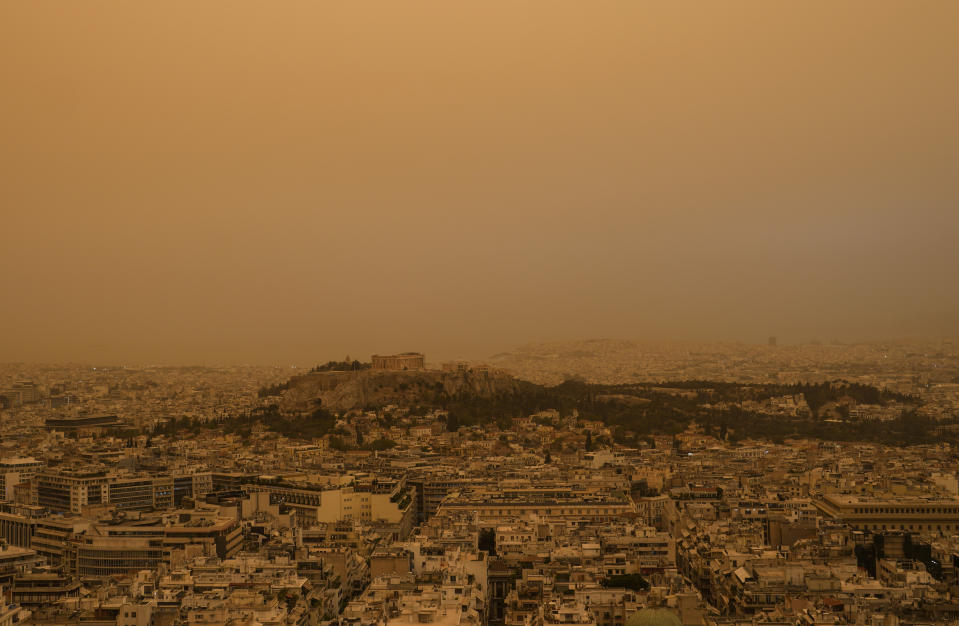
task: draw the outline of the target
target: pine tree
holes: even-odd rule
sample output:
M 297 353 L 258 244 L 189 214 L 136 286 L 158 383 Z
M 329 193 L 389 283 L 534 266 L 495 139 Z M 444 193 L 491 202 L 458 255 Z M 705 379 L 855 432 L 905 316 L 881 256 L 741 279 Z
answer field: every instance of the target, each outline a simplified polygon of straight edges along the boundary
M 451 413 L 447 415 L 446 427 L 447 432 L 456 432 L 459 427 L 459 421 L 455 414 Z

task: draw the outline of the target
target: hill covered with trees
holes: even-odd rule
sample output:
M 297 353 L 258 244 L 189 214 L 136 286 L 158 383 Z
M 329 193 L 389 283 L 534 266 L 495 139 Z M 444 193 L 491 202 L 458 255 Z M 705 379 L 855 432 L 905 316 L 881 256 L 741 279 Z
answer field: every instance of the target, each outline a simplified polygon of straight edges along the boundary
M 826 383 L 756 384 L 692 380 L 637 384 L 601 385 L 573 379 L 554 386 L 539 385 L 498 373 L 478 372 L 385 372 L 353 367 L 308 373 L 269 390 L 279 398 L 273 429 L 288 435 L 328 433 L 332 425 L 324 416 L 359 410 L 374 410 L 390 403 L 421 413 L 440 409 L 448 414 L 448 429 L 495 424 L 506 429 L 514 419 L 553 409 L 561 415 L 603 422 L 609 426 L 620 444 L 635 444 L 652 434 L 677 434 L 695 422 L 708 433 L 723 439 L 763 438 L 778 442 L 792 437 L 844 441 L 863 441 L 900 445 L 928 443 L 938 440 L 937 426 L 941 424 L 917 413 L 918 399 L 859 383 L 836 381 Z M 882 421 L 851 418 L 848 408 L 859 405 L 887 407 L 895 417 Z M 795 398 L 803 410 L 789 416 L 762 408 L 781 398 Z

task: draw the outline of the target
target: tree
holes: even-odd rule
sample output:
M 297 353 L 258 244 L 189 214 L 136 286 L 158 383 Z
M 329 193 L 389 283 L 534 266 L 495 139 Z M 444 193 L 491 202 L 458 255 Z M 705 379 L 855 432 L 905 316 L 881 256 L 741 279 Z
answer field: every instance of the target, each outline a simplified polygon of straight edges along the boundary
M 589 452 L 592 451 L 592 438 L 591 431 L 587 431 L 586 433 L 585 446 L 585 451 Z
M 487 551 L 489 555 L 494 556 L 496 555 L 495 539 L 495 529 L 489 528 L 484 528 L 479 531 L 478 538 L 478 542 L 477 546 L 479 550 Z
M 549 449 L 545 450 L 544 461 L 547 465 L 552 463 L 552 458 Z
M 447 417 L 446 426 L 446 430 L 449 432 L 456 432 L 459 427 L 459 421 L 454 413 L 450 413 Z
M 601 581 L 601 583 L 604 587 L 621 588 L 625 588 L 637 591 L 645 590 L 649 588 L 649 583 L 640 574 L 622 574 L 618 575 L 613 575 Z
M 329 442 L 328 444 L 331 449 L 338 451 L 346 451 L 350 449 L 350 446 L 347 445 L 341 437 L 332 434 L 329 438 Z

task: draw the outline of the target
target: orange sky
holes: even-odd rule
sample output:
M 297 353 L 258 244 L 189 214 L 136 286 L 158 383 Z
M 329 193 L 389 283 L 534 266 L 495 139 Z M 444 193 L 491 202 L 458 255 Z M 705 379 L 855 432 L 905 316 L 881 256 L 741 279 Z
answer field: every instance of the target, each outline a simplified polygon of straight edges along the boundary
M 418 349 L 435 358 L 482 357 L 527 341 L 596 337 L 764 341 L 771 333 L 785 341 L 959 333 L 959 121 L 959 2 L 563 2 L 85 2 L 8 2 L 0 6 L 0 360 L 201 363 L 311 363 L 339 356 Z

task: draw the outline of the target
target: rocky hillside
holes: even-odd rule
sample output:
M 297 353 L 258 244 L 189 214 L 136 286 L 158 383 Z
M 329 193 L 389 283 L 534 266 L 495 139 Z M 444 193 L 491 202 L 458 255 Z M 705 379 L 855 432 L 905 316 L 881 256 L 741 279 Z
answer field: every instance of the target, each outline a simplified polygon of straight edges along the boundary
M 400 406 L 437 405 L 440 398 L 473 397 L 490 398 L 517 393 L 523 383 L 504 373 L 480 370 L 463 372 L 362 370 L 352 371 L 313 372 L 291 379 L 286 390 L 279 399 L 280 410 L 285 413 L 307 412 L 319 406 L 338 411 L 395 404 Z

